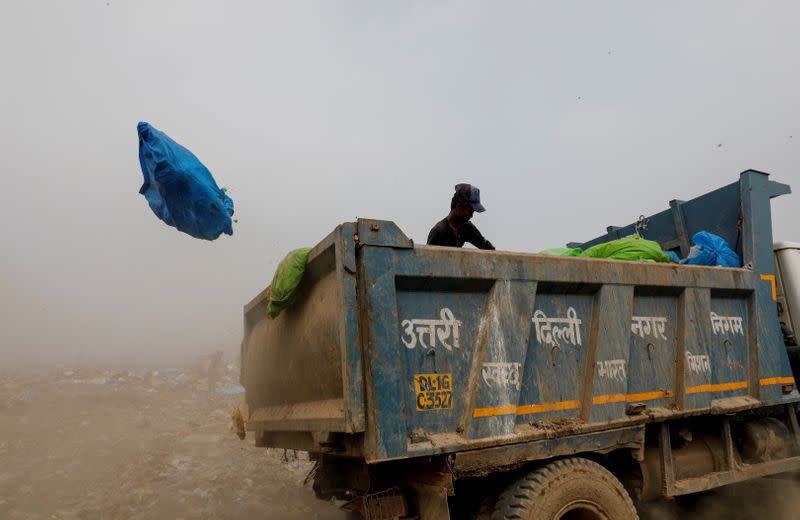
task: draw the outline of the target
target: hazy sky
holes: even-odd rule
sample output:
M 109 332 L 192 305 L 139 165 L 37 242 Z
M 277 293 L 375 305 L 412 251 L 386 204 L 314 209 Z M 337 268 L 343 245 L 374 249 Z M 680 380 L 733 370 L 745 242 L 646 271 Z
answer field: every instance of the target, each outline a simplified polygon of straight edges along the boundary
M 237 351 L 241 336 L 241 307 L 268 284 L 278 260 L 291 248 L 315 244 L 339 223 L 364 216 L 396 221 L 415 241 L 423 243 L 432 224 L 445 216 L 454 184 L 464 181 L 479 185 L 487 211 L 474 222 L 498 248 L 531 252 L 597 236 L 610 224 L 622 224 L 666 208 L 670 198 L 687 199 L 736 180 L 747 167 L 763 170 L 800 190 L 800 74 L 798 67 L 800 2 L 669 2 L 265 2 L 0 0 L 0 167 L 6 187 L 0 256 L 0 358 L 29 359 L 47 354 L 60 361 L 104 360 L 121 356 L 146 362 L 166 353 Z M 159 222 L 138 192 L 142 179 L 137 158 L 136 122 L 146 120 L 192 150 L 207 165 L 236 202 L 235 234 L 210 243 L 193 239 Z M 775 237 L 800 241 L 800 194 L 773 200 Z

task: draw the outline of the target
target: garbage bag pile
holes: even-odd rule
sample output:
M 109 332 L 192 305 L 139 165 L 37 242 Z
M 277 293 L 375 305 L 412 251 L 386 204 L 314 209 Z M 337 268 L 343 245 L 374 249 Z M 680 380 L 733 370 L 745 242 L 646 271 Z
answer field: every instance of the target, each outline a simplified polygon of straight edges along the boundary
M 224 189 L 220 189 L 209 171 L 194 154 L 146 122 L 140 122 L 137 127 L 139 138 L 139 158 L 144 181 L 139 193 L 145 197 L 150 207 L 157 217 L 170 226 L 199 239 L 214 240 L 222 233 L 233 235 L 231 216 L 235 213 L 232 199 L 227 196 Z
M 701 231 L 692 236 L 693 244 L 687 257 L 682 260 L 674 251 L 663 251 L 658 242 L 644 239 L 637 235 L 614 240 L 596 245 L 583 250 L 579 248 L 555 248 L 543 250 L 539 254 L 613 259 L 634 261 L 668 263 L 669 262 L 690 265 L 719 266 L 726 267 L 741 267 L 741 260 L 737 253 L 720 237 L 706 231 Z
M 273 279 L 268 291 L 268 306 L 267 311 L 269 318 L 274 319 L 286 308 L 291 305 L 294 300 L 296 291 L 303 277 L 311 248 L 306 247 L 291 251 L 280 263 L 273 277 Z

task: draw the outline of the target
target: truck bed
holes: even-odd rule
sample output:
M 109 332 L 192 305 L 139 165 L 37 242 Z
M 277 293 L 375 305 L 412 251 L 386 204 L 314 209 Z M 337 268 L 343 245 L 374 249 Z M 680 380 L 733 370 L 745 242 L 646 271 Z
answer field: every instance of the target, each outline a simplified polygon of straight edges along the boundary
M 776 315 L 769 198 L 788 191 L 786 186 L 769 181 L 765 173 L 744 172 L 738 182 L 706 195 L 709 208 L 701 212 L 703 196 L 686 203 L 692 211 L 651 218 L 662 242 L 685 248 L 686 229 L 707 228 L 737 239 L 737 249 L 746 262 L 743 269 L 655 264 L 414 245 L 394 223 L 367 219 L 341 225 L 313 249 L 296 302 L 273 321 L 266 317 L 266 290 L 245 306 L 245 336 L 242 346 L 242 378 L 249 410 L 247 424 L 259 445 L 339 453 L 373 462 L 454 452 L 454 465 L 464 473 L 479 473 L 485 464 L 506 465 L 588 447 L 593 451 L 642 445 L 643 423 L 700 414 L 719 414 L 799 400 Z

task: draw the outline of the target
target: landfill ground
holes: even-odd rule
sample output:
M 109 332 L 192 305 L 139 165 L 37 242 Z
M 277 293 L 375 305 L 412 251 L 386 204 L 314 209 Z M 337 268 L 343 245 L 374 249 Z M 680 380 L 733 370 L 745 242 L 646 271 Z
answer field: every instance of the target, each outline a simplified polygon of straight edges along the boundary
M 228 365 L 211 392 L 201 370 L 190 367 L 168 369 L 107 370 L 69 367 L 22 369 L 0 368 L 0 518 L 5 519 L 306 519 L 343 520 L 346 515 L 335 506 L 316 499 L 309 485 L 302 483 L 312 466 L 302 454 L 255 448 L 251 435 L 241 442 L 230 429 L 230 412 L 242 400 L 234 366 Z M 727 488 L 681 502 L 679 518 L 740 520 L 768 516 L 774 519 L 800 518 L 800 486 L 786 479 L 765 479 Z M 676 518 L 674 513 L 655 512 L 654 519 Z
M 284 451 L 254 448 L 252 436 L 240 441 L 230 429 L 230 412 L 242 400 L 233 370 L 227 370 L 213 392 L 208 392 L 206 379 L 191 376 L 191 370 L 160 370 L 109 371 L 63 367 L 45 370 L 10 371 L 7 366 L 0 370 L 0 518 L 5 519 L 290 519 L 344 519 L 344 514 L 334 506 L 316 499 L 309 485 L 302 484 L 311 466 L 306 459 L 284 461 Z

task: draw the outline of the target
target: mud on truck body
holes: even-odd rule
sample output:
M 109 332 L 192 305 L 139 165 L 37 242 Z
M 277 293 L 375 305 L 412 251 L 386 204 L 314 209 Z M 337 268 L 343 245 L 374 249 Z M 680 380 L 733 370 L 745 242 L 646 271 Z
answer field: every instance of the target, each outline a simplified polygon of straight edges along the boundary
M 685 257 L 693 234 L 704 229 L 724 238 L 742 256 L 743 268 L 706 267 L 564 257 L 415 245 L 393 222 L 364 219 L 340 225 L 313 249 L 295 303 L 274 320 L 266 319 L 266 289 L 246 305 L 241 380 L 246 390 L 246 424 L 257 446 L 305 450 L 317 463 L 313 487 L 319 498 L 344 500 L 355 514 L 368 519 L 413 518 L 424 520 L 456 518 L 633 518 L 646 502 L 693 493 L 753 478 L 800 469 L 800 432 L 796 412 L 799 396 L 793 372 L 800 312 L 800 249 L 789 243 L 778 249 L 779 273 L 773 248 L 770 199 L 790 192 L 790 188 L 750 169 L 738 181 L 689 201 L 671 200 L 668 209 L 626 227 L 609 227 L 607 234 L 579 246 L 584 247 L 637 232 Z

